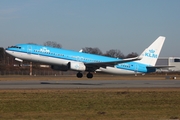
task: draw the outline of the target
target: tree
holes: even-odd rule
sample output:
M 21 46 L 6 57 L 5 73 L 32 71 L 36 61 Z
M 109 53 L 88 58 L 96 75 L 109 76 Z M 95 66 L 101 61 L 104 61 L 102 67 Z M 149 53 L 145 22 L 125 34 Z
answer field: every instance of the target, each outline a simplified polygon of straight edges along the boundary
M 44 43 L 44 46 L 48 46 L 58 48 L 62 48 L 61 44 L 58 43 L 53 41 L 48 41 Z
M 137 57 L 139 55 L 137 53 L 133 52 L 131 53 L 129 53 L 126 57 L 126 58 L 130 58 Z
M 84 49 L 83 47 L 83 52 L 88 53 L 100 55 L 102 55 L 102 53 L 100 49 L 98 48 L 85 47 Z
M 108 51 L 105 53 L 105 57 L 106 56 L 117 58 L 125 58 L 123 53 L 119 50 L 115 49 L 112 49 Z
M 3 60 L 4 58 L 5 52 L 4 48 L 0 47 L 0 60 Z

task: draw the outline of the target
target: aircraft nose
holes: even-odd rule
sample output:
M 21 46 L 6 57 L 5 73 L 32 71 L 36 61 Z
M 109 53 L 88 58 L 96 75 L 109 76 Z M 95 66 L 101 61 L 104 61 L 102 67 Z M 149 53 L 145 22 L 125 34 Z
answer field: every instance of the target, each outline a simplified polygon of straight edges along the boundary
M 10 53 L 10 52 L 6 47 L 5 51 L 6 53 Z
M 5 48 L 5 50 L 9 50 L 10 47 L 8 46 L 9 47 Z

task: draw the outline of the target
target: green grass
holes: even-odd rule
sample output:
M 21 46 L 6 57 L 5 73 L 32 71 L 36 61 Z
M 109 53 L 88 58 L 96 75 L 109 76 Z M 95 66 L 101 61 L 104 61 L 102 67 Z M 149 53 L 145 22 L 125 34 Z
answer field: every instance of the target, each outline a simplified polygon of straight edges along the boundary
M 156 90 L 158 91 L 150 90 L 128 90 L 116 89 L 108 90 L 104 89 L 94 90 L 86 90 L 82 89 L 78 90 L 62 90 L 57 90 L 0 90 L 0 119 L 38 119 L 47 120 L 51 119 L 74 120 L 95 120 L 93 119 L 106 120 L 112 119 L 119 120 L 119 119 L 128 120 L 132 119 L 135 120 L 145 120 L 170 119 L 180 119 L 180 90 Z

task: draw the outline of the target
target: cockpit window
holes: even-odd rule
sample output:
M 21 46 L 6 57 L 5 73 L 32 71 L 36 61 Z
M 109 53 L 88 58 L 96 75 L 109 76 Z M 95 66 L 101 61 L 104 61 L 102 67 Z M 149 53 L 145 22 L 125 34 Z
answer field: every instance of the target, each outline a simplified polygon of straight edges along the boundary
M 21 47 L 16 46 L 12 46 L 8 48 L 16 48 L 21 49 Z

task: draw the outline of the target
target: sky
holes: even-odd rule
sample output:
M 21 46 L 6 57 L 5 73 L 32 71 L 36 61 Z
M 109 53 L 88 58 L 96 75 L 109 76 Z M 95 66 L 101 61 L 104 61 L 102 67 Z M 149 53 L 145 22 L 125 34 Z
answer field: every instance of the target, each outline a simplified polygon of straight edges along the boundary
M 6 47 L 21 43 L 34 43 L 43 45 L 47 41 L 53 41 L 62 45 L 62 48 L 78 51 L 82 48 L 89 47 L 97 47 L 104 53 L 109 50 L 114 49 L 118 49 L 125 55 L 134 52 L 141 54 L 154 40 L 160 36 L 165 36 L 166 40 L 161 52 L 160 57 L 180 57 L 180 0 L 0 0 L 0 47 L 6 48 Z

